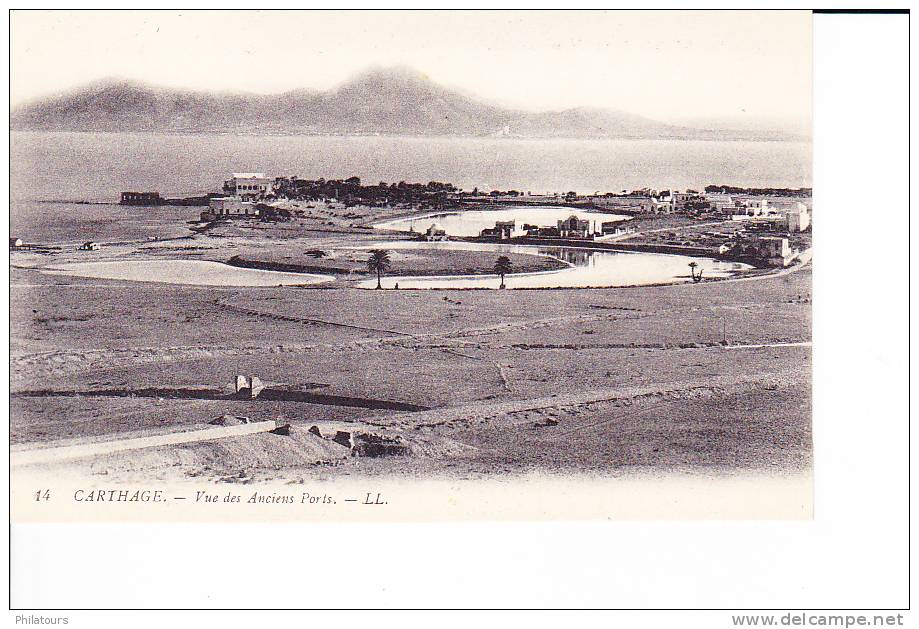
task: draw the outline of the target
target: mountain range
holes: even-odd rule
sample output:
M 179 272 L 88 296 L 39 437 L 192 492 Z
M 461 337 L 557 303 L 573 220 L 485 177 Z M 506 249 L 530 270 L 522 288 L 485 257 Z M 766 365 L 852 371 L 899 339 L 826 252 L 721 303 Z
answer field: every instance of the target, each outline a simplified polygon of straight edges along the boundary
M 238 92 L 205 92 L 153 86 L 133 81 L 105 79 L 65 93 L 31 101 L 13 109 L 10 121 L 12 130 L 111 132 L 361 135 L 374 134 L 394 135 L 611 139 L 732 139 L 755 140 L 801 139 L 793 135 L 745 130 L 705 129 L 668 124 L 622 111 L 593 108 L 575 108 L 558 111 L 536 112 L 501 107 L 434 83 L 419 72 L 402 68 L 372 69 L 329 91 L 302 89 L 269 96 Z

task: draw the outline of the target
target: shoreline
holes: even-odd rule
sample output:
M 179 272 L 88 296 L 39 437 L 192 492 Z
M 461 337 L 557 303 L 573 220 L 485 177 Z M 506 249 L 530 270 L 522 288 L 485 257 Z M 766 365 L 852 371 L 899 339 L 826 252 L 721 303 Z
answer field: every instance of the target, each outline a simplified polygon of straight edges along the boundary
M 248 131 L 236 129 L 216 130 L 107 130 L 48 128 L 15 128 L 10 133 L 27 134 L 114 135 L 199 137 L 205 136 L 220 137 L 286 138 L 290 139 L 309 138 L 367 138 L 417 140 L 482 140 L 496 142 L 516 141 L 529 142 L 557 141 L 562 142 L 695 142 L 780 143 L 812 143 L 813 137 L 792 134 L 785 137 L 776 137 L 772 138 L 732 136 L 720 137 L 689 137 L 680 135 L 660 137 L 625 136 L 613 137 L 543 136 L 508 136 L 452 134 L 408 134 L 372 132 L 310 133 L 294 133 L 286 132 L 270 133 L 265 130 L 257 131 Z

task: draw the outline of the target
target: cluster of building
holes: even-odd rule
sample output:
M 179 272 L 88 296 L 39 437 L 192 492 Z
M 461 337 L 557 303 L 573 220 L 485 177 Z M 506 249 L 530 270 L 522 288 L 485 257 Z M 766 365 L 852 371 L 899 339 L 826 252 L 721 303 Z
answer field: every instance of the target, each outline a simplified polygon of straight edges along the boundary
M 731 215 L 733 220 L 748 220 L 773 227 L 784 228 L 791 232 L 803 232 L 811 225 L 810 211 L 804 203 L 797 201 L 772 201 L 765 199 L 747 199 L 740 202 L 734 207 Z
M 628 244 L 670 250 L 676 248 L 699 250 L 706 249 L 714 254 L 732 258 L 762 261 L 774 266 L 786 266 L 797 254 L 783 234 L 793 235 L 809 229 L 811 224 L 810 210 L 791 189 L 749 189 L 709 186 L 704 193 L 692 189 L 659 191 L 648 188 L 617 194 L 578 195 L 574 192 L 538 194 L 516 192 L 464 193 L 449 185 L 432 182 L 426 186 L 403 184 L 388 186 L 382 183 L 376 187 L 391 194 L 418 187 L 426 191 L 433 186 L 438 194 L 445 194 L 447 198 L 467 202 L 471 200 L 529 205 L 559 205 L 598 209 L 621 214 L 683 214 L 702 219 L 737 224 L 737 229 L 721 227 L 719 233 L 700 232 L 691 235 L 659 233 L 649 234 L 648 242 Z M 324 179 L 313 182 L 281 178 L 274 179 L 263 173 L 234 173 L 223 185 L 222 193 L 181 200 L 187 202 L 202 200 L 208 207 L 200 216 L 203 221 L 259 217 L 266 218 L 270 213 L 263 202 L 276 196 L 287 196 L 293 184 L 320 187 L 326 183 Z M 602 221 L 573 214 L 553 225 L 518 224 L 515 220 L 497 221 L 494 226 L 482 230 L 478 236 L 483 240 L 506 241 L 521 238 L 572 240 L 592 240 L 605 237 L 627 235 L 635 230 L 616 221 Z M 123 192 L 121 204 L 150 206 L 171 203 L 154 192 Z M 440 224 L 434 223 L 419 236 L 428 241 L 448 240 L 449 236 Z M 335 182 L 335 191 L 342 187 L 360 188 L 360 179 L 352 178 Z M 86 243 L 82 248 L 92 251 L 99 246 L 94 243 Z M 11 249 L 18 248 L 11 239 Z
M 661 214 L 671 213 L 673 209 L 670 199 L 664 196 L 658 196 L 650 191 L 638 191 L 629 194 L 617 195 L 589 195 L 584 197 L 586 202 L 596 207 L 611 211 L 624 213 Z
M 738 223 L 732 228 L 730 223 L 704 230 L 694 230 L 691 234 L 683 230 L 653 232 L 645 235 L 642 240 L 645 245 L 663 250 L 675 251 L 692 249 L 729 259 L 771 266 L 788 266 L 801 253 L 792 247 L 787 236 L 778 234 L 770 228 L 760 230 L 761 224 Z
M 265 207 L 263 203 L 267 200 L 285 196 L 285 182 L 290 183 L 288 178 L 274 178 L 259 172 L 234 173 L 224 182 L 220 193 L 210 193 L 206 195 L 179 199 L 165 199 L 157 192 L 122 192 L 120 204 L 132 206 L 187 205 L 196 205 L 208 207 L 201 214 L 201 220 L 208 222 L 236 218 L 248 218 L 263 217 Z M 323 198 L 326 207 L 334 207 L 335 199 Z
M 668 214 L 680 211 L 702 209 L 706 209 L 706 195 L 690 189 L 683 192 L 666 190 L 660 192 L 646 188 L 629 193 L 617 194 L 589 195 L 579 198 L 593 206 L 603 209 L 628 213 L 639 213 Z
M 730 216 L 736 221 L 725 219 L 721 226 L 705 231 L 694 230 L 690 234 L 680 230 L 651 232 L 642 243 L 625 241 L 627 247 L 637 247 L 643 250 L 682 253 L 692 255 L 701 253 L 770 266 L 788 266 L 800 253 L 791 247 L 788 237 L 776 233 L 801 231 L 809 226 L 809 212 L 803 204 L 791 205 L 780 210 L 762 199 L 743 206 L 745 213 Z M 606 236 L 627 235 L 634 232 L 634 227 L 625 227 L 618 221 L 602 222 L 572 215 L 553 226 L 544 227 L 527 224 L 517 225 L 515 221 L 498 221 L 493 228 L 486 228 L 479 233 L 482 240 L 505 241 L 522 238 L 557 239 L 566 241 L 577 240 L 594 240 Z M 445 240 L 449 237 L 439 225 L 432 224 L 425 234 L 425 240 Z
M 620 195 L 591 195 L 584 197 L 578 197 L 591 205 L 606 210 L 630 213 L 668 214 L 677 212 L 712 213 L 737 220 L 747 220 L 752 219 L 777 223 L 784 223 L 788 231 L 795 232 L 805 231 L 810 224 L 810 215 L 808 207 L 800 201 L 783 199 L 773 200 L 762 197 L 733 196 L 723 193 L 703 193 L 693 190 L 659 192 L 648 189 Z
M 724 192 L 698 192 L 693 190 L 658 193 L 647 189 L 628 194 L 591 197 L 592 204 L 605 209 L 646 213 L 680 213 L 732 222 L 738 226 L 733 229 L 698 233 L 680 238 L 678 233 L 653 235 L 649 245 L 664 247 L 701 247 L 725 257 L 771 266 L 787 266 L 796 259 L 800 252 L 792 248 L 787 236 L 806 231 L 811 227 L 810 208 L 796 198 L 758 196 L 743 194 L 732 195 Z
M 728 245 L 722 245 L 721 254 L 730 253 L 733 257 L 765 262 L 768 266 L 782 267 L 789 266 L 801 253 L 791 248 L 788 238 L 775 236 L 759 236 Z
M 219 196 L 210 198 L 207 211 L 202 212 L 201 217 L 202 221 L 211 221 L 223 219 L 255 217 L 259 216 L 258 202 L 273 193 L 273 186 L 274 180 L 263 173 L 233 173 L 231 178 L 225 181 L 223 187 L 224 196 Z
M 567 218 L 557 221 L 555 226 L 542 226 L 527 224 L 518 225 L 514 220 L 496 222 L 495 227 L 483 229 L 480 233 L 480 238 L 491 240 L 507 240 L 523 237 L 573 239 L 593 240 L 597 237 L 607 235 L 617 235 L 629 233 L 632 229 L 620 227 L 617 221 L 599 222 L 594 219 L 583 219 L 573 214 Z

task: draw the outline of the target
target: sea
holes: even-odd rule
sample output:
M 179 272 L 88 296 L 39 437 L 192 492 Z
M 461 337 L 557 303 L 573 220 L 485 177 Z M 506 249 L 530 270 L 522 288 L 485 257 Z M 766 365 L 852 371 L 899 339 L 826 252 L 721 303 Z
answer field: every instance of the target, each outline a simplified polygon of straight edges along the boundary
M 121 191 L 156 191 L 165 196 L 191 196 L 219 190 L 232 172 L 264 172 L 274 176 L 297 176 L 310 179 L 360 177 L 364 183 L 445 181 L 467 190 L 515 190 L 537 194 L 573 191 L 580 193 L 617 192 L 647 187 L 662 189 L 699 189 L 710 183 L 752 187 L 811 187 L 811 144 L 807 142 L 688 141 L 680 140 L 587 140 L 360 136 L 266 136 L 48 132 L 12 132 L 11 137 L 10 234 L 37 243 L 77 242 L 84 239 L 112 240 L 174 235 L 184 229 L 181 224 L 198 216 L 200 208 L 161 208 L 154 210 L 116 206 Z

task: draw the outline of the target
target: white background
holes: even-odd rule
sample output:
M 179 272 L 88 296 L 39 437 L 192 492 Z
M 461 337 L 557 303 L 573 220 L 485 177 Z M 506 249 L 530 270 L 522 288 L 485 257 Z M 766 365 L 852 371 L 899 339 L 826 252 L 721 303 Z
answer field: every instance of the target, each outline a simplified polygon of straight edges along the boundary
M 437 607 L 466 608 L 546 607 L 787 609 L 900 608 L 908 607 L 908 277 L 909 261 L 908 17 L 903 15 L 816 15 L 815 20 L 815 127 L 814 407 L 817 511 L 814 522 L 608 522 L 531 524 L 390 525 L 12 526 L 12 605 L 25 610 L 9 613 L 9 620 L 36 608 L 300 607 L 313 608 Z M 297 627 L 341 623 L 342 615 L 281 613 L 106 613 L 48 611 L 45 616 L 68 615 L 71 627 L 222 625 L 232 627 L 268 623 Z M 732 626 L 729 612 L 620 613 L 613 616 L 581 613 L 573 621 L 593 626 Z M 484 620 L 472 614 L 400 616 L 361 611 L 347 618 L 365 625 L 464 626 Z M 556 624 L 573 620 L 551 614 L 529 614 L 512 622 Z M 498 614 L 488 619 L 510 624 L 511 616 Z

